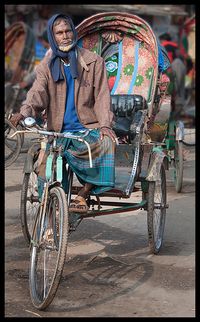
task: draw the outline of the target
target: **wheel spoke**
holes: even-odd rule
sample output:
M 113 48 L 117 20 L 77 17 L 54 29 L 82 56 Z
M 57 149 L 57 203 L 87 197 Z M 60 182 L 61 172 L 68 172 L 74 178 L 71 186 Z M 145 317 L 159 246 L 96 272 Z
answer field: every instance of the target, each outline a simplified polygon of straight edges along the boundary
M 147 211 L 148 225 L 148 229 L 150 249 L 151 249 L 153 253 L 158 253 L 161 247 L 163 238 L 164 226 L 165 222 L 166 206 L 166 184 L 165 171 L 163 166 L 162 164 L 160 171 L 160 175 L 159 179 L 154 182 L 150 182 L 149 184 L 148 195 L 148 206 Z
M 46 307 L 50 304 L 54 297 L 59 283 L 64 263 L 66 252 L 68 233 L 68 209 L 66 201 L 66 196 L 62 188 L 54 187 L 49 192 L 45 214 L 45 219 L 37 221 L 37 227 L 34 228 L 40 236 L 39 241 L 36 246 L 32 248 L 30 274 L 31 296 L 34 306 L 41 309 Z

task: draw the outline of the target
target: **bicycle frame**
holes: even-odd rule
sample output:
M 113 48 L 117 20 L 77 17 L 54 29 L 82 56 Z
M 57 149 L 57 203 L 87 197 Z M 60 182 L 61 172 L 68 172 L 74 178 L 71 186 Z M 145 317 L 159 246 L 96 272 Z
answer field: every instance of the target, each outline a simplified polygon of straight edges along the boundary
M 45 178 L 46 176 L 46 182 L 45 182 L 40 204 L 40 209 L 38 214 L 35 219 L 34 228 L 38 220 L 40 220 L 42 225 L 44 224 L 46 209 L 48 197 L 48 192 L 50 188 L 56 185 L 61 185 L 63 177 L 63 159 L 61 155 L 62 149 L 61 145 L 57 150 L 56 139 L 59 137 L 63 137 L 77 140 L 84 143 L 87 147 L 89 156 L 89 164 L 92 169 L 92 159 L 90 146 L 84 138 L 88 135 L 89 131 L 88 129 L 81 137 L 75 135 L 71 135 L 67 133 L 49 132 L 51 131 L 41 130 L 38 125 L 37 127 L 34 123 L 35 127 L 30 127 L 25 126 L 25 130 L 19 130 L 14 133 L 11 137 L 13 137 L 18 134 L 23 133 L 31 133 L 40 134 L 46 136 L 53 137 L 53 140 L 50 146 L 50 152 L 47 158 L 46 165 Z M 56 164 L 56 178 L 54 178 L 54 164 Z M 34 235 L 31 238 L 31 243 L 35 244 Z M 68 205 L 70 202 L 70 195 L 68 195 Z M 71 171 L 69 174 L 70 177 L 67 179 L 70 179 L 72 175 Z M 39 238 L 39 243 L 41 240 L 41 235 Z M 33 232 L 36 230 L 33 228 Z

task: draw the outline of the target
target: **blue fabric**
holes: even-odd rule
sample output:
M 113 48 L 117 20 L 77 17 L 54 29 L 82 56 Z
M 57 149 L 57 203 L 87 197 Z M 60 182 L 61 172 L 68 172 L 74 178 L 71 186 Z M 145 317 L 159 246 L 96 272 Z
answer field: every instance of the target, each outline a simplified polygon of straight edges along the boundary
M 35 60 L 39 60 L 40 62 L 44 57 L 45 55 L 47 50 L 39 40 L 36 40 L 35 47 Z
M 165 50 L 163 46 L 162 47 L 158 41 L 158 67 L 160 72 L 162 72 L 168 69 L 171 65 L 170 61 Z
M 168 69 L 171 65 L 170 58 L 169 60 L 168 54 L 165 48 L 166 47 L 161 46 L 161 49 L 164 61 L 164 68 L 163 66 L 164 71 Z
M 66 104 L 64 118 L 62 130 L 62 132 L 68 131 L 72 131 L 72 132 L 81 130 L 85 129 L 79 120 L 76 112 L 74 96 L 74 80 L 71 75 L 69 66 L 64 65 L 64 70 L 66 78 L 67 86 L 67 91 Z
M 61 58 L 66 59 L 64 58 L 68 58 L 70 65 L 70 71 L 73 78 L 77 78 L 78 76 L 77 60 L 76 56 L 75 49 L 77 42 L 77 34 L 73 23 L 70 17 L 62 14 L 56 14 L 51 17 L 48 21 L 47 28 L 48 40 L 51 48 L 53 52 L 51 58 L 49 65 L 53 79 L 56 82 L 60 80 L 64 80 L 64 76 L 62 75 L 61 66 Z M 54 21 L 59 17 L 61 17 L 67 20 L 70 25 L 73 32 L 74 38 L 73 45 L 71 49 L 67 52 L 64 52 L 60 50 L 59 49 L 53 35 L 53 25 Z
M 119 44 L 119 56 L 118 67 L 116 79 L 114 85 L 112 89 L 111 94 L 112 95 L 114 94 L 117 88 L 118 84 L 120 80 L 121 71 L 122 67 L 122 40 Z
M 40 117 L 36 117 L 36 119 L 35 119 L 37 124 L 40 126 L 44 123 L 44 121 L 42 117 L 43 116 L 38 116 Z

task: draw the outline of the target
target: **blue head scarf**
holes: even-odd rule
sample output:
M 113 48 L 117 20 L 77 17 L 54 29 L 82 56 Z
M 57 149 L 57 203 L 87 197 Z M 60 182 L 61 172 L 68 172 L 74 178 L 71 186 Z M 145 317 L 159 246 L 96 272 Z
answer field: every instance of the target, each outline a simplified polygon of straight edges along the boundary
M 64 80 L 64 77 L 61 70 L 61 58 L 66 59 L 64 58 L 68 58 L 70 65 L 70 71 L 73 79 L 78 77 L 77 61 L 76 56 L 75 49 L 77 42 L 77 34 L 73 23 L 70 17 L 62 14 L 55 14 L 48 20 L 47 29 L 48 40 L 51 48 L 53 52 L 51 58 L 49 65 L 53 79 L 56 82 L 60 80 Z M 54 37 L 53 32 L 53 25 L 54 21 L 59 17 L 64 18 L 69 24 L 72 30 L 74 36 L 73 40 L 73 44 L 71 48 L 68 52 L 64 52 L 60 50 L 59 49 Z

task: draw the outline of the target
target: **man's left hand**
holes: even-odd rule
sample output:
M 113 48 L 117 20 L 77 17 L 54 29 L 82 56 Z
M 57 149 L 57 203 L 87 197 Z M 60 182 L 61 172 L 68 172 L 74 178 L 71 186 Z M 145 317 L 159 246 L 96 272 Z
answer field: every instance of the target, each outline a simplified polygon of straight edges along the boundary
M 111 128 L 107 127 L 102 127 L 100 130 L 100 139 L 103 140 L 103 138 L 105 135 L 111 138 L 113 142 L 117 143 L 118 142 L 117 137 L 115 133 Z

